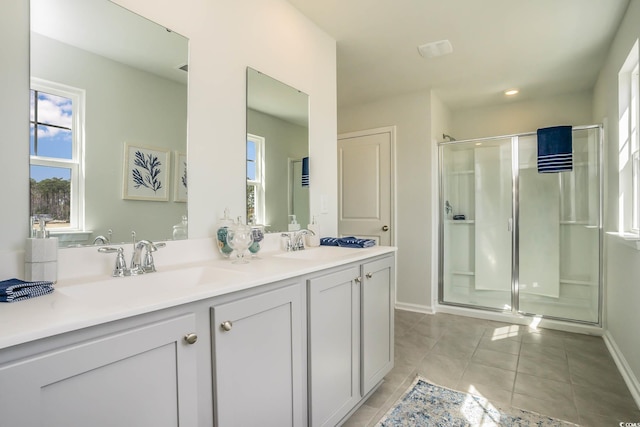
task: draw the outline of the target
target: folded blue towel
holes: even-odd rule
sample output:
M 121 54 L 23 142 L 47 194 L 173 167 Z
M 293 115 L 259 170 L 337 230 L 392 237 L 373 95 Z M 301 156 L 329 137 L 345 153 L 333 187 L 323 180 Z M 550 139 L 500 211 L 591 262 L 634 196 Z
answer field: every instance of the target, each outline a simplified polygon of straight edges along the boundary
M 353 236 L 348 237 L 336 238 L 328 237 L 324 237 L 320 239 L 320 244 L 326 246 L 335 246 L 353 248 L 365 248 L 375 246 L 375 240 L 369 239 L 360 239 Z
M 54 291 L 53 282 L 48 281 L 28 282 L 13 278 L 12 279 L 6 280 L 0 282 L 0 302 L 13 302 L 36 297 L 50 293 Z
M 572 171 L 572 126 L 558 126 L 554 127 L 537 129 L 538 169 L 538 173 L 549 173 L 567 171 Z
M 302 160 L 302 180 L 301 184 L 304 188 L 309 186 L 309 157 L 304 157 Z

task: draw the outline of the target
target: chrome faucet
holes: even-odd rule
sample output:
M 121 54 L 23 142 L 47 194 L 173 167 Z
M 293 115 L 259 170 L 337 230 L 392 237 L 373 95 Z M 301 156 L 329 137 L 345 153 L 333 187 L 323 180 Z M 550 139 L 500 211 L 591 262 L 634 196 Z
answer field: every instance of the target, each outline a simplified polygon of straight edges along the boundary
M 312 230 L 302 229 L 296 232 L 284 233 L 281 234 L 282 237 L 286 237 L 287 239 L 285 243 L 285 249 L 287 252 L 292 251 L 297 251 L 305 249 L 303 238 L 304 235 L 316 235 Z
M 141 240 L 135 243 L 129 269 L 132 276 L 145 273 L 156 272 L 152 253 L 158 250 L 159 247 L 162 247 L 166 244 L 156 244 L 147 240 Z M 143 258 L 142 254 L 142 249 L 147 249 Z
M 121 247 L 117 248 L 111 247 L 102 247 L 98 249 L 98 252 L 105 253 L 110 253 L 117 252 L 117 256 L 115 266 L 112 275 L 114 277 L 122 277 L 130 275 L 130 273 L 126 266 L 126 262 L 124 256 L 124 249 Z
M 109 244 L 111 243 L 112 232 L 113 233 L 111 229 L 109 229 L 108 232 L 108 236 L 100 235 L 95 238 L 93 242 L 93 245 L 102 244 L 100 245 Z
M 155 272 L 156 270 L 152 253 L 167 245 L 164 242 L 156 243 L 146 240 L 141 240 L 135 243 L 131 261 L 128 269 L 124 257 L 124 252 L 123 248 L 105 247 L 98 248 L 98 252 L 105 253 L 112 253 L 117 252 L 116 262 L 112 276 L 115 277 L 121 277 Z M 143 249 L 147 249 L 144 255 L 144 258 L 142 254 Z

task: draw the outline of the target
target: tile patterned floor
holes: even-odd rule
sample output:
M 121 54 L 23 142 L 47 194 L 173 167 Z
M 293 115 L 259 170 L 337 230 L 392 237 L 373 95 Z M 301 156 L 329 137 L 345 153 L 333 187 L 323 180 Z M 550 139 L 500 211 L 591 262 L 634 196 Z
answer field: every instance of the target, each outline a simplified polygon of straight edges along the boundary
M 409 386 L 416 375 L 420 374 L 435 384 L 481 395 L 497 405 L 528 410 L 589 427 L 618 426 L 620 422 L 640 422 L 640 412 L 601 338 L 545 329 L 531 330 L 527 327 L 446 314 L 431 315 L 397 310 L 395 320 L 395 366 L 380 387 L 343 425 L 349 427 L 375 425 Z

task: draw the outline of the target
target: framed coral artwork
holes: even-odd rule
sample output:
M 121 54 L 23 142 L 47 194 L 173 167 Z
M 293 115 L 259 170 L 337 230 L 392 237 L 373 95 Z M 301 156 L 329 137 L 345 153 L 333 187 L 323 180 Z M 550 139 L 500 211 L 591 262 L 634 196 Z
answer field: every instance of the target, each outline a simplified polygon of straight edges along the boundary
M 174 160 L 174 202 L 187 202 L 188 191 L 187 180 L 187 157 L 185 153 L 177 152 L 176 150 Z
M 158 201 L 169 201 L 170 159 L 170 151 L 157 148 L 140 146 L 124 143 L 124 152 L 123 199 L 135 200 Z

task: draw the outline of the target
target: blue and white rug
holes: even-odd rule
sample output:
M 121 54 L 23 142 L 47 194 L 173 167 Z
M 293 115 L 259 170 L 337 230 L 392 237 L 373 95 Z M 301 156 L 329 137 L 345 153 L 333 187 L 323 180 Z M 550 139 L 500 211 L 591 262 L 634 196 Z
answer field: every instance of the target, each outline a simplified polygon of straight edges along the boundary
M 495 426 L 542 427 L 576 426 L 573 424 L 534 413 L 513 408 L 506 410 L 495 407 L 485 398 L 462 392 L 456 391 L 431 384 L 418 375 L 412 385 L 376 426 L 380 427 L 416 426 L 425 427 L 463 427 L 472 426 L 491 427 Z

